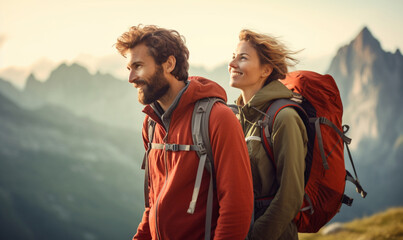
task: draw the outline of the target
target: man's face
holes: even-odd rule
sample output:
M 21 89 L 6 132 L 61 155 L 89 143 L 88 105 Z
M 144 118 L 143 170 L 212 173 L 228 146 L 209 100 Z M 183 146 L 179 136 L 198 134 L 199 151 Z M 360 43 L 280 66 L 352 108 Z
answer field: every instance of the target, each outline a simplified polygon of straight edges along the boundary
M 169 84 L 163 73 L 163 68 L 161 65 L 157 65 L 151 55 L 149 55 L 148 48 L 145 44 L 140 44 L 129 50 L 127 55 L 128 57 L 128 63 L 127 67 L 130 72 L 129 77 L 129 82 L 134 84 L 132 85 L 138 89 L 138 96 L 139 102 L 145 105 L 152 103 L 158 100 L 166 94 L 169 89 Z

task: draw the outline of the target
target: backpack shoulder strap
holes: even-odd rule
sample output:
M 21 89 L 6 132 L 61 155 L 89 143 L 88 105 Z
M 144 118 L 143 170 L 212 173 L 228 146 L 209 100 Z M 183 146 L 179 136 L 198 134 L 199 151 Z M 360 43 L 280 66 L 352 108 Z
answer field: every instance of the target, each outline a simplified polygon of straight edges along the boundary
M 211 225 L 213 198 L 213 189 L 215 186 L 215 179 L 213 155 L 210 139 L 209 132 L 209 119 L 211 110 L 213 106 L 216 102 L 220 102 L 225 103 L 222 99 L 218 98 L 206 98 L 200 100 L 196 102 L 193 113 L 192 118 L 192 134 L 193 142 L 198 148 L 197 154 L 200 158 L 196 178 L 195 185 L 193 193 L 191 202 L 189 206 L 188 213 L 193 214 L 195 208 L 200 186 L 204 168 L 210 173 L 210 183 L 208 192 L 207 203 L 205 227 L 205 239 L 210 239 L 211 229 Z
M 209 132 L 209 119 L 212 107 L 216 102 L 220 102 L 225 103 L 221 98 L 205 98 L 196 102 L 193 113 L 192 118 L 192 136 L 194 145 L 199 146 L 199 151 L 197 151 L 200 158 L 206 149 L 207 157 L 207 162 L 212 162 L 213 158 L 212 148 L 211 146 Z M 207 169 L 210 173 L 212 169 L 211 170 L 207 165 Z
M 148 141 L 149 139 L 147 150 L 144 155 L 143 159 L 142 168 L 143 169 L 145 170 L 144 181 L 144 193 L 145 203 L 145 207 L 149 207 L 149 174 L 148 159 L 148 155 L 151 149 L 152 142 L 153 140 L 156 122 L 150 118 L 148 117 L 147 123 Z
M 232 110 L 235 115 L 239 114 L 239 110 L 237 105 L 235 104 L 228 104 L 227 106 Z
M 270 159 L 273 163 L 276 168 L 276 165 L 272 149 L 273 148 L 271 138 L 272 131 L 275 119 L 278 113 L 283 109 L 287 107 L 291 107 L 294 108 L 306 124 L 309 121 L 308 116 L 305 111 L 297 102 L 290 99 L 277 99 L 271 103 L 265 113 L 263 119 L 259 123 L 261 127 L 261 133 L 263 146 Z

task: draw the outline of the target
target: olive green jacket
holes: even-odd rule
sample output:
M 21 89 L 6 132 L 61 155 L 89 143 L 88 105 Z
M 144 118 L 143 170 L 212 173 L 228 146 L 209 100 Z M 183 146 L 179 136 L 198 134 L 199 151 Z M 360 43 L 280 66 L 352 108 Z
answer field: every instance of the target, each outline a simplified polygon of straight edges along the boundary
M 273 127 L 271 139 L 273 144 L 273 151 L 276 167 L 268 157 L 266 152 L 261 142 L 258 138 L 249 137 L 254 136 L 260 137 L 261 129 L 257 122 L 264 116 L 258 110 L 265 112 L 272 100 L 280 98 L 290 98 L 293 96 L 292 92 L 288 89 L 279 81 L 273 81 L 258 91 L 247 104 L 243 105 L 241 96 L 237 101 L 239 112 L 238 117 L 242 126 L 247 144 L 250 159 L 253 178 L 254 192 L 255 199 L 274 197 L 269 206 L 264 212 L 262 216 L 255 220 L 254 224 L 250 230 L 248 237 L 249 240 L 262 239 L 298 239 L 297 229 L 293 219 L 299 211 L 303 201 L 304 193 L 304 183 L 305 157 L 307 150 L 307 136 L 306 129 L 301 119 L 296 111 L 291 108 L 285 108 L 277 114 Z M 257 210 L 255 207 L 255 215 Z

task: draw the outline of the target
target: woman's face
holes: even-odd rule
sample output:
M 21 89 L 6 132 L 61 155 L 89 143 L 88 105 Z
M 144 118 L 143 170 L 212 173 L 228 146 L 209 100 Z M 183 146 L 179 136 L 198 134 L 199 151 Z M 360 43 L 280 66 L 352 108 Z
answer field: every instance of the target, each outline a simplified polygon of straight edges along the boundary
M 263 85 L 266 79 L 269 75 L 271 73 L 271 69 L 268 64 L 264 65 L 261 64 L 256 50 L 248 41 L 240 41 L 238 44 L 232 60 L 229 64 L 230 82 L 230 86 L 241 89 L 243 91 L 253 90 L 258 91 Z

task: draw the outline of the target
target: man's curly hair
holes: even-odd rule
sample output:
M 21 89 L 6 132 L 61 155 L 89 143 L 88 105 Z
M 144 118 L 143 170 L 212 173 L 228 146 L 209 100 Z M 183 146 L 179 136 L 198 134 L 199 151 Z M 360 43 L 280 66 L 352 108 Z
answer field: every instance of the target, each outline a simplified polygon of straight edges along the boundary
M 131 27 L 128 31 L 124 33 L 117 39 L 116 48 L 120 53 L 122 55 L 126 57 L 128 51 L 138 45 L 144 43 L 148 48 L 149 53 L 154 59 L 158 66 L 167 61 L 169 56 L 174 56 L 176 59 L 176 65 L 174 69 L 171 73 L 173 75 L 180 81 L 186 81 L 188 77 L 188 73 L 189 65 L 188 61 L 189 57 L 189 52 L 185 44 L 185 39 L 177 31 L 160 28 L 154 25 L 141 26 L 141 25 Z

